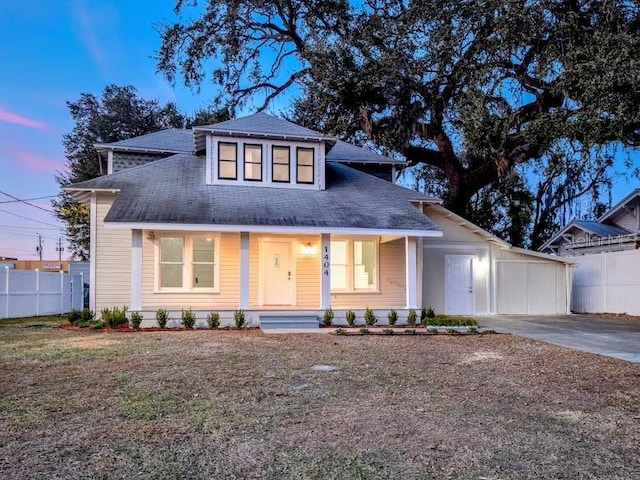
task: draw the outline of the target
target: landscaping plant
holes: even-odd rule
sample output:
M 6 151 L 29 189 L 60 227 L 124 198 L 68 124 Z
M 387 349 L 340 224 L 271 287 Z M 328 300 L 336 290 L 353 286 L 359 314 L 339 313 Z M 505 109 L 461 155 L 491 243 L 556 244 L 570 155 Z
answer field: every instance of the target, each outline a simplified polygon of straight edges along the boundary
M 157 323 L 160 328 L 165 328 L 169 320 L 169 315 L 167 310 L 162 308 L 157 310 L 155 318 Z
M 129 323 L 131 328 L 135 329 L 139 328 L 143 319 L 143 315 L 141 313 L 137 312 L 132 312 L 130 316 Z
M 101 320 L 107 324 L 111 328 L 116 328 L 120 326 L 128 323 L 127 314 L 127 307 L 123 306 L 122 308 L 116 307 L 111 308 L 113 309 L 106 308 L 102 309 L 101 314 Z
M 354 311 L 352 310 L 348 310 L 345 315 L 347 324 L 351 327 L 355 326 L 356 319 L 356 315 Z
M 219 312 L 210 312 L 207 316 L 207 323 L 210 329 L 215 329 L 219 328 L 220 324 L 220 316 Z
M 330 306 L 325 311 L 323 315 L 323 323 L 326 327 L 330 327 L 332 324 L 334 316 L 334 313 Z
M 367 307 L 364 314 L 364 318 L 365 324 L 369 326 L 373 326 L 377 322 L 377 318 L 374 312 L 368 307 Z
M 397 322 L 398 316 L 398 312 L 393 309 L 391 310 L 390 310 L 387 316 L 388 318 L 388 322 L 390 326 L 394 326 Z
M 416 324 L 417 317 L 414 309 L 410 309 L 407 316 L 407 324 L 412 327 L 414 327 Z
M 359 331 L 361 334 L 366 335 L 370 333 L 370 330 L 367 328 L 360 328 Z
M 245 312 L 241 309 L 239 309 L 234 312 L 234 323 L 236 327 L 236 328 L 241 329 L 245 327 L 246 325 Z
M 187 310 L 182 309 L 181 314 L 181 322 L 183 326 L 187 329 L 193 329 L 195 325 L 196 321 L 196 317 L 194 313 L 193 313 L 191 309 Z
M 67 315 L 67 319 L 69 323 L 73 325 L 77 323 L 82 317 L 82 311 L 77 309 L 72 309 Z

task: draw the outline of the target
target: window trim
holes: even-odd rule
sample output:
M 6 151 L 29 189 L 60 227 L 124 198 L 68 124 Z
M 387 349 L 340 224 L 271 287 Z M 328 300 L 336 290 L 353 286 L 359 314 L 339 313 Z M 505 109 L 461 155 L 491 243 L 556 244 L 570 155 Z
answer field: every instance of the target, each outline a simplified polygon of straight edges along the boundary
M 316 163 L 315 154 L 315 149 L 311 147 L 302 147 L 296 146 L 296 184 L 313 185 L 315 182 L 315 167 Z M 311 174 L 311 181 L 300 181 L 300 166 L 309 167 L 308 165 L 300 165 L 299 160 L 300 159 L 299 154 L 302 151 L 310 151 L 312 155 Z
M 289 146 L 271 144 L 271 183 L 284 183 L 291 184 L 291 147 Z M 274 153 L 275 149 L 287 149 L 287 163 L 286 163 L 288 175 L 287 176 L 287 180 L 276 180 L 274 174 L 274 168 L 276 164 L 275 159 Z M 277 163 L 277 165 L 286 165 L 283 163 Z
M 346 289 L 336 289 L 331 286 L 331 293 L 347 293 L 351 294 L 370 293 L 380 293 L 379 283 L 380 273 L 380 241 L 379 237 L 337 237 L 331 238 L 330 242 L 347 242 L 347 274 Z M 355 258 L 354 241 L 370 241 L 374 243 L 375 253 L 375 258 L 374 285 L 370 288 L 355 288 Z
M 263 144 L 259 144 L 243 143 L 243 180 L 253 182 L 263 182 L 263 169 L 264 159 Z M 246 164 L 256 165 L 260 164 L 260 170 L 259 168 L 260 176 L 258 179 L 251 178 L 247 178 L 246 173 Z M 253 148 L 257 147 L 260 151 L 260 162 L 247 162 L 247 148 Z
M 217 173 L 217 178 L 220 180 L 238 180 L 238 142 L 223 142 L 219 141 L 217 148 L 217 162 L 218 166 Z M 221 167 L 220 169 L 221 162 L 231 163 L 231 160 L 221 160 L 220 152 L 223 145 L 226 146 L 233 146 L 235 151 L 235 177 L 226 177 L 221 175 Z
M 157 234 L 154 243 L 154 288 L 153 293 L 220 293 L 220 254 L 221 236 L 218 232 L 209 234 L 205 232 L 199 233 L 175 232 L 164 232 L 166 233 Z M 160 283 L 161 279 L 160 273 L 161 243 L 162 238 L 183 238 L 182 287 L 162 287 Z M 211 238 L 214 243 L 214 261 L 213 265 L 214 269 L 213 279 L 214 283 L 214 287 L 192 287 L 193 269 L 194 262 L 193 245 L 194 238 Z

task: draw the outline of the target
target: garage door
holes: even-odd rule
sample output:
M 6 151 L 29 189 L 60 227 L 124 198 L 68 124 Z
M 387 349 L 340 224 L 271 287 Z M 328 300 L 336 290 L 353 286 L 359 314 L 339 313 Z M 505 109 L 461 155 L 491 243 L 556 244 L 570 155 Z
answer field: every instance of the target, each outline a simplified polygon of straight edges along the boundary
M 556 264 L 544 262 L 508 261 L 498 261 L 497 266 L 497 314 L 528 314 L 535 315 L 554 314 L 558 313 L 556 307 L 557 289 Z

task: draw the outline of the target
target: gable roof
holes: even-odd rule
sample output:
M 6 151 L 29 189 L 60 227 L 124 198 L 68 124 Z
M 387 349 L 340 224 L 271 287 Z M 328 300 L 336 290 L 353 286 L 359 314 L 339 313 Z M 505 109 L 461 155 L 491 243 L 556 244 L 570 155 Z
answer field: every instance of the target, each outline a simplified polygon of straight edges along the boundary
M 352 229 L 376 234 L 398 232 L 411 232 L 416 236 L 441 236 L 440 230 L 428 217 L 418 210 L 412 202 L 436 200 L 419 193 L 396 185 L 338 163 L 328 162 L 326 172 L 326 190 L 262 187 L 238 185 L 205 185 L 205 163 L 202 157 L 188 154 L 179 154 L 161 160 L 69 186 L 64 189 L 70 192 L 97 190 L 120 191 L 105 219 L 106 223 L 121 224 L 203 225 L 212 228 L 216 226 L 273 227 L 305 228 L 306 232 L 322 229 Z
M 403 165 L 404 161 L 381 155 L 375 152 L 346 142 L 338 139 L 326 155 L 326 161 L 332 161 L 358 163 L 392 164 Z
M 253 136 L 263 138 L 300 139 L 301 140 L 324 140 L 335 141 L 335 138 L 271 115 L 262 112 L 210 125 L 193 127 L 194 132 L 208 132 L 225 136 Z
M 610 219 L 623 209 L 640 204 L 640 189 L 635 189 L 626 196 L 619 202 L 602 215 L 598 220 L 598 222 L 604 222 Z
M 170 153 L 190 153 L 194 152 L 195 147 L 193 135 L 193 131 L 188 129 L 181 129 L 171 128 L 135 137 L 120 141 L 109 143 L 98 143 L 94 145 L 98 151 L 102 151 L 110 149 L 120 150 L 161 152 Z
M 559 240 L 563 239 L 566 234 L 574 229 L 578 229 L 590 234 L 595 235 L 601 238 L 625 236 L 632 233 L 621 227 L 611 225 L 603 224 L 597 221 L 573 219 L 561 230 L 544 243 L 538 250 L 543 251 L 551 249 L 552 245 L 557 244 Z

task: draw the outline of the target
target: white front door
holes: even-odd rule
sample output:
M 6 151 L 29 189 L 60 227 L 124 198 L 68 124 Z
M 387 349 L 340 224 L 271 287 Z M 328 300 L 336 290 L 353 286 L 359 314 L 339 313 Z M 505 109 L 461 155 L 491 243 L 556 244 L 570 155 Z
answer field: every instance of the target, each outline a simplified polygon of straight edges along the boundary
M 293 305 L 295 300 L 295 280 L 292 250 L 292 242 L 288 240 L 262 240 L 260 254 L 261 258 L 261 281 L 262 305 Z
M 469 315 L 474 313 L 475 297 L 473 285 L 473 256 L 465 255 L 445 255 L 445 306 L 446 314 L 459 315 Z

